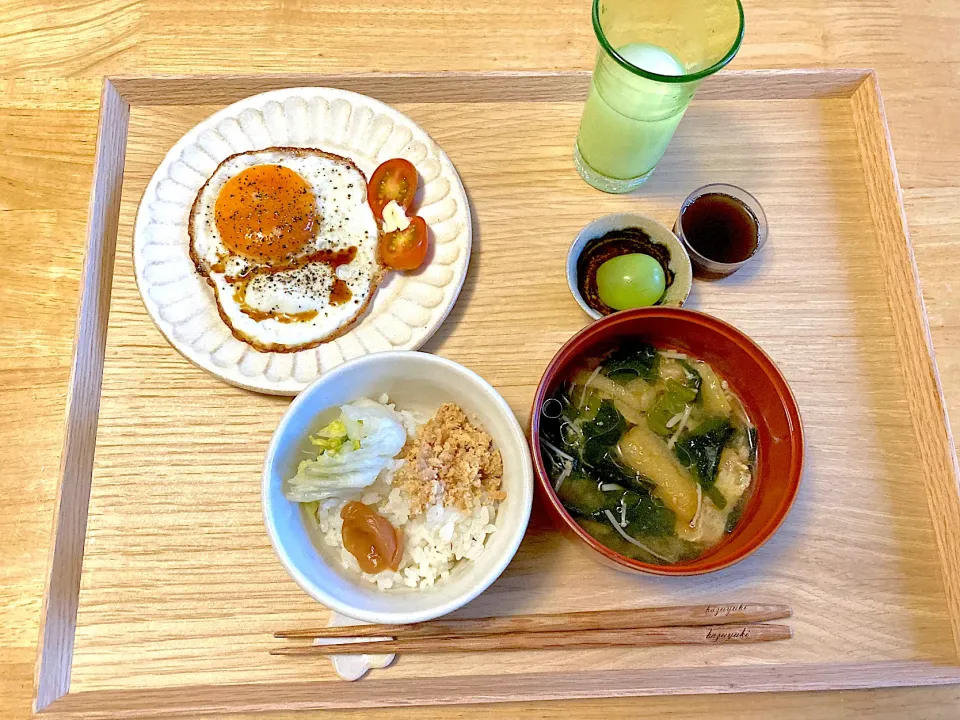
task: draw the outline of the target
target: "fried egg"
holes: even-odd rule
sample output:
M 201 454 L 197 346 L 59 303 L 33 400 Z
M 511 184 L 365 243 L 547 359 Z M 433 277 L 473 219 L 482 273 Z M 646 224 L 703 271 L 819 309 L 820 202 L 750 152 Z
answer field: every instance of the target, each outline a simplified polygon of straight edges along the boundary
M 311 348 L 344 334 L 363 313 L 385 272 L 378 255 L 378 223 L 366 200 L 366 178 L 351 160 L 316 149 L 277 147 L 231 155 L 220 164 L 196 196 L 189 219 L 190 255 L 197 269 L 213 289 L 221 318 L 230 328 L 234 336 L 262 352 L 291 352 Z

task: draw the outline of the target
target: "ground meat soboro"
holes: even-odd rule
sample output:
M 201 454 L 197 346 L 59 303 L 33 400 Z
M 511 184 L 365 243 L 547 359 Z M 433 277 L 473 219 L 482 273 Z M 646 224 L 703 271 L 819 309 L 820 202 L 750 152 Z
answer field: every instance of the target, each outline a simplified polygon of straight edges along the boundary
M 393 485 L 406 491 L 411 499 L 411 514 L 416 515 L 429 505 L 438 502 L 469 512 L 486 497 L 497 502 L 507 496 L 501 489 L 503 470 L 501 453 L 494 446 L 490 435 L 471 424 L 463 410 L 455 404 L 448 403 L 441 406 L 435 415 L 420 430 L 415 441 L 411 443 L 404 458 L 406 462 L 394 477 Z

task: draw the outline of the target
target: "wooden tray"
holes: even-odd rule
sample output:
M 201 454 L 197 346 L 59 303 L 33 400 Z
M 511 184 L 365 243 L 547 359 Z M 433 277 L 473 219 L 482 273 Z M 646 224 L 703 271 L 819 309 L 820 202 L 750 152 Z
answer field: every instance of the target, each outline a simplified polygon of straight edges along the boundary
M 876 78 L 870 71 L 726 72 L 704 84 L 654 178 L 634 196 L 606 196 L 583 183 L 572 166 L 572 145 L 589 79 L 587 73 L 112 78 L 105 81 L 74 371 L 71 382 L 55 536 L 38 666 L 36 707 L 59 717 L 93 717 L 633 695 L 845 688 L 960 682 L 960 519 L 956 461 L 942 401 Z M 290 581 L 272 552 L 262 525 L 259 497 L 261 457 L 288 400 L 238 391 L 192 366 L 167 345 L 145 314 L 134 284 L 129 246 L 136 207 L 151 174 L 175 139 L 206 115 L 248 94 L 296 85 L 333 85 L 376 96 L 413 117 L 443 146 L 463 177 L 475 212 L 475 254 L 463 293 L 452 315 L 426 348 L 472 367 L 499 389 L 524 423 L 539 374 L 560 345 L 588 321 L 564 285 L 564 258 L 570 242 L 583 225 L 605 212 L 640 211 L 670 225 L 685 194 L 710 181 L 736 182 L 757 195 L 769 217 L 770 239 L 759 260 L 725 282 L 697 283 L 688 306 L 718 315 L 747 332 L 772 355 L 794 388 L 805 420 L 809 453 L 799 498 L 785 525 L 766 547 L 732 569 L 701 578 L 635 578 L 594 564 L 535 517 L 521 550 L 503 577 L 462 615 L 526 613 L 740 600 L 786 601 L 795 608 L 794 641 L 757 646 L 407 657 L 355 684 L 339 681 L 327 661 L 270 657 L 273 630 L 325 622 L 326 612 Z

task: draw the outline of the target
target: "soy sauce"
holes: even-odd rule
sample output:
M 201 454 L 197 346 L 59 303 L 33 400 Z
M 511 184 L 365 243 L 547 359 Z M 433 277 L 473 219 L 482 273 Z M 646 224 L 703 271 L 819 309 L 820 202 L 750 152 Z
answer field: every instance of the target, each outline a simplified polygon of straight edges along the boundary
M 723 193 L 707 193 L 696 198 L 682 209 L 680 218 L 683 234 L 688 244 L 702 256 L 716 262 L 728 264 L 740 263 L 751 257 L 757 250 L 759 243 L 759 228 L 757 218 L 741 201 Z

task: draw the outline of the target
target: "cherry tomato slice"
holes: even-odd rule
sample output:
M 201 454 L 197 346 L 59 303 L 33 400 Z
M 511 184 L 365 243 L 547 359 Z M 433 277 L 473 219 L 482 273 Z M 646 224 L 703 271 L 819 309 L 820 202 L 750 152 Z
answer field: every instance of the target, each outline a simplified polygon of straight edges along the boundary
M 419 216 L 410 217 L 411 223 L 405 230 L 396 230 L 382 235 L 379 242 L 379 252 L 381 261 L 389 267 L 399 270 L 415 270 L 424 262 L 428 248 L 428 233 L 425 221 Z
M 382 210 L 391 201 L 395 201 L 406 211 L 412 206 L 418 187 L 418 174 L 413 164 L 403 158 L 393 158 L 382 163 L 374 172 L 368 185 L 367 194 L 368 202 L 377 219 L 382 219 Z

